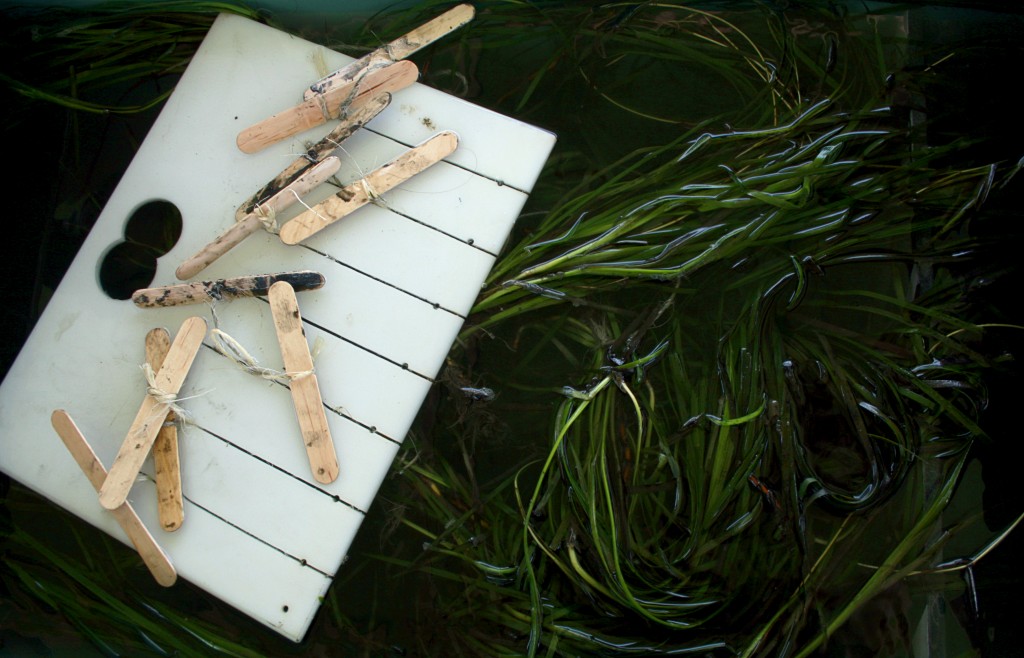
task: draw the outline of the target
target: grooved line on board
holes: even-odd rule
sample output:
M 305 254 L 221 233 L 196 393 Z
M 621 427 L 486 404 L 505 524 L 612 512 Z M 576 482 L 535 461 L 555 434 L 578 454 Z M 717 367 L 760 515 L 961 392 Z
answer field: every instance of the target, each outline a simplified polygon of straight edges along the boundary
M 503 180 L 492 177 L 469 168 L 469 167 L 445 159 L 443 162 L 477 176 L 491 181 L 502 187 L 506 187 L 528 195 L 529 192 L 521 189 Z M 402 145 L 408 148 L 413 148 L 416 144 L 409 144 L 393 137 L 382 133 L 368 126 L 365 126 L 361 129 Z
M 431 377 L 415 370 L 406 364 L 399 362 L 338 333 L 326 326 L 313 321 L 306 317 L 302 317 L 303 326 L 308 325 L 330 335 L 351 345 L 402 370 L 417 376 L 433 384 L 436 381 Z M 261 297 L 259 299 L 265 303 L 270 303 Z
M 307 481 L 261 456 L 242 447 L 236 443 L 224 437 L 213 431 L 199 425 L 198 428 L 204 432 L 217 439 L 234 449 L 260 462 L 269 466 L 283 474 L 319 493 L 365 516 L 366 511 L 340 497 L 339 495 L 330 493 Z
M 370 274 L 338 259 L 338 258 L 305 244 L 296 245 L 302 247 L 352 271 L 385 285 L 416 299 L 427 304 L 433 308 L 443 310 L 455 316 L 465 320 L 467 317 L 453 310 L 449 309 L 437 302 L 433 302 L 426 298 L 404 289 L 397 285 Z
M 302 567 L 311 569 L 327 578 L 333 578 L 333 575 L 326 572 L 319 568 L 312 565 L 308 560 L 295 556 L 262 538 L 250 532 L 193 500 L 187 496 L 182 497 L 192 505 L 251 538 L 295 561 Z
M 397 445 L 401 445 L 402 442 L 378 430 L 376 426 L 367 424 L 346 413 L 339 410 L 339 408 L 333 407 L 324 402 L 323 405 L 325 409 L 334 413 L 344 419 L 367 430 L 367 431 Z M 288 388 L 287 384 L 274 380 L 266 380 L 272 383 Z M 220 355 L 216 348 L 206 343 L 202 345 Z M 423 376 L 409 369 L 409 372 L 422 377 Z M 226 441 L 223 437 L 218 437 Z M 428 378 L 428 381 L 434 382 Z M 214 432 L 209 433 L 216 435 Z

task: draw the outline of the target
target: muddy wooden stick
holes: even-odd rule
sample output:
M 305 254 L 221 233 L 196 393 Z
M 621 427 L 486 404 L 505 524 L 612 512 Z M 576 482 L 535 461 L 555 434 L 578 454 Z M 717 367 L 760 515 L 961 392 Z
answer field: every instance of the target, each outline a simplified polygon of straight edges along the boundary
M 136 416 L 100 490 L 100 504 L 111 511 L 124 503 L 170 409 L 170 402 L 156 398 L 153 391 L 147 394 Z M 168 352 L 163 365 L 155 375 L 154 388 L 164 395 L 176 396 L 182 385 L 206 333 L 206 323 L 201 317 L 189 317 L 181 326 Z
M 132 300 L 135 305 L 142 308 L 166 307 L 218 301 L 224 299 L 259 296 L 266 296 L 271 286 L 278 281 L 288 281 L 296 291 L 305 291 L 319 289 L 325 284 L 325 278 L 321 273 L 308 270 L 245 276 L 226 279 L 193 282 L 138 290 L 133 293 Z
M 297 201 L 304 195 L 327 180 L 337 172 L 341 164 L 339 158 L 331 156 L 318 163 L 268 199 L 241 220 L 236 222 L 213 241 L 180 265 L 174 274 L 181 280 L 186 280 L 196 275 L 256 231 L 262 226 L 262 218 L 266 213 L 282 211 Z
M 240 132 L 236 139 L 237 147 L 245 153 L 254 153 L 272 144 L 314 127 L 324 124 L 330 119 L 338 117 L 349 109 L 385 92 L 394 93 L 414 83 L 418 77 L 418 69 L 412 62 L 402 61 L 368 68 L 352 80 L 333 89 L 276 114 Z
M 434 42 L 472 20 L 476 11 L 470 4 L 460 4 L 395 40 L 377 49 L 314 83 L 304 94 L 306 101 L 320 94 L 324 94 L 352 80 L 362 71 L 377 64 L 402 60 L 424 47 Z
M 177 428 L 174 423 L 174 412 L 169 412 L 157 435 L 153 448 L 156 487 L 158 502 L 158 513 L 161 526 L 165 531 L 175 531 L 181 526 L 184 516 L 181 481 Z M 157 328 L 147 333 L 145 344 L 146 361 L 155 373 L 160 370 L 171 343 L 167 329 Z
M 157 582 L 162 586 L 169 587 L 175 583 L 177 574 L 169 559 L 146 528 L 130 504 L 124 503 L 110 511 L 133 545 Z M 108 474 L 87 441 L 66 411 L 58 409 L 51 414 L 51 423 L 54 429 L 98 493 Z
M 294 245 L 308 238 L 373 200 L 377 196 L 384 193 L 450 155 L 458 147 L 458 137 L 454 132 L 444 131 L 434 136 L 373 171 L 363 178 L 348 185 L 331 197 L 287 222 L 281 228 L 280 239 L 287 244 Z
M 337 150 L 344 141 L 381 112 L 389 105 L 392 97 L 390 93 L 383 93 L 352 109 L 342 117 L 338 125 L 321 140 L 309 148 L 271 181 L 241 204 L 236 211 L 236 220 L 242 220 L 248 214 L 254 211 L 257 205 L 261 205 L 291 183 L 299 176 Z
M 287 282 L 277 282 L 270 289 L 269 300 L 286 373 L 290 378 L 289 384 L 298 422 L 313 476 L 317 481 L 326 484 L 332 482 L 338 477 L 339 467 L 319 388 L 294 291 Z

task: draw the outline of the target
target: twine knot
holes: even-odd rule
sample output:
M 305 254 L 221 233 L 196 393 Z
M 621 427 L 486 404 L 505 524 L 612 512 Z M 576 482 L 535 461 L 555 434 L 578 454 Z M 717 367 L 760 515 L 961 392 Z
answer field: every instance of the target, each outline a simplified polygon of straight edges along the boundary
M 147 384 L 147 394 L 161 404 L 165 405 L 174 414 L 175 422 L 179 422 L 183 424 L 192 424 L 192 417 L 190 413 L 181 407 L 178 403 L 186 398 L 180 398 L 176 395 L 163 390 L 158 387 L 156 383 L 156 373 L 148 362 L 141 365 Z

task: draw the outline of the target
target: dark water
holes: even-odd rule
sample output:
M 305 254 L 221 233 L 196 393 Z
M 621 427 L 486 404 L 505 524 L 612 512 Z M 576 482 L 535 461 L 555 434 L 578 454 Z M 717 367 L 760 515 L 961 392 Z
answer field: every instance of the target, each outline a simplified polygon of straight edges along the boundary
M 415 557 L 423 538 L 394 523 L 407 511 L 408 492 L 398 476 L 386 482 L 323 609 L 304 643 L 295 647 L 187 584 L 159 592 L 122 549 L 5 478 L 0 531 L 14 527 L 66 552 L 86 568 L 116 561 L 109 573 L 132 600 L 156 600 L 202 620 L 233 641 L 266 655 L 425 655 L 442 655 L 449 641 L 444 620 L 427 616 L 436 588 L 453 597 L 450 586 L 383 565 L 373 556 Z M 8 224 L 18 231 L 6 241 L 1 372 L 7 369 L 144 135 L 157 111 L 131 116 L 73 115 L 43 103 L 26 101 L 3 86 L 0 92 L 7 148 L 18 171 L 10 179 Z M 902 54 L 903 68 L 890 83 L 880 70 L 864 86 L 899 96 L 899 76 L 923 72 L 947 46 L 957 50 L 928 90 L 929 144 L 938 145 L 968 134 L 976 140 L 955 154 L 959 166 L 1024 154 L 1015 83 L 1024 52 L 1018 41 L 1024 21 L 1011 3 L 972 4 L 970 9 L 950 3 L 875 4 L 887 18 L 878 20 Z M 576 77 L 544 82 L 533 102 L 520 107 L 509 94 L 520 70 L 542 69 L 546 56 L 559 46 L 524 28 L 506 49 L 470 48 L 462 61 L 439 53 L 424 73 L 427 82 L 558 133 L 560 146 L 518 229 L 526 232 L 533 221 L 529 213 L 544 209 L 584 171 L 646 145 L 668 141 L 678 134 L 679 124 L 630 120 Z M 458 398 L 458 387 L 532 381 L 538 389 L 554 389 L 576 376 L 519 363 L 518 353 L 483 347 L 459 356 L 422 410 L 412 438 L 423 439 L 437 423 L 457 419 L 474 430 L 462 437 L 467 451 L 477 455 L 480 476 L 500 473 L 503 465 L 522 458 L 522 436 L 546 436 L 557 401 L 528 390 L 502 390 L 492 405 Z M 1019 593 L 1023 578 L 1016 559 L 1024 539 L 1017 531 L 973 569 L 974 591 L 957 575 L 946 580 L 946 595 L 931 599 L 942 637 L 929 643 L 934 655 L 1020 655 Z M 1011 364 L 991 374 L 983 426 L 993 438 L 978 443 L 949 517 L 982 511 L 984 524 L 950 547 L 946 555 L 969 554 L 1024 510 L 1018 463 L 1011 455 L 1020 368 Z M 87 632 L 34 600 L 5 573 L 0 592 L 0 655 L 87 655 L 98 650 Z M 850 621 L 822 651 L 828 656 L 909 655 L 913 630 L 907 610 L 919 611 L 921 594 L 912 583 L 892 588 Z M 635 109 L 654 114 L 677 105 L 686 107 L 679 123 L 716 115 L 742 94 L 706 71 L 683 72 L 667 66 L 631 72 L 629 83 L 647 91 L 633 93 Z M 1008 264 L 1003 277 L 978 282 L 976 294 L 997 309 L 993 321 L 1020 324 L 1024 319 L 1016 303 L 1021 278 L 1015 267 L 1021 239 L 1013 189 L 996 200 L 986 231 L 1005 238 L 989 248 L 986 258 Z M 788 29 L 816 42 L 819 58 L 840 57 L 820 12 L 864 11 L 865 4 L 777 2 L 757 5 L 706 3 L 699 5 L 742 21 L 751 10 L 784 13 Z M 352 24 L 327 16 L 281 17 L 306 38 L 329 44 L 353 32 Z M 580 14 L 611 33 L 642 8 L 626 3 L 618 10 Z M 512 328 L 497 336 L 522 351 L 538 336 Z M 34 70 L 8 50 L 3 74 L 26 77 Z M 1013 354 L 1018 343 L 1010 332 L 991 349 Z M 3 556 L 24 560 L 24 547 L 0 543 Z M 121 100 L 153 93 L 149 87 L 122 90 Z M 909 96 L 901 100 L 909 122 L 917 109 Z M 670 32 L 672 16 L 667 12 L 659 29 Z M 171 76 L 150 84 L 167 89 Z M 616 99 L 631 98 L 628 87 Z

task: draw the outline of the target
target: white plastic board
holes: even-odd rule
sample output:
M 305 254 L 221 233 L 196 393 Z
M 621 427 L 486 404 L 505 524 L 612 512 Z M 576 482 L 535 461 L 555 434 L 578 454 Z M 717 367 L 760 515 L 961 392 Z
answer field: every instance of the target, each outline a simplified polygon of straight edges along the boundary
M 427 392 L 555 141 L 551 134 L 420 85 L 398 92 L 387 110 L 343 145 L 341 181 L 348 182 L 443 129 L 458 132 L 461 144 L 451 157 L 383 196 L 384 206 L 368 205 L 299 246 L 291 247 L 260 231 L 196 277 L 202 280 L 303 269 L 324 273 L 325 288 L 297 294 L 309 343 L 323 339 L 315 364 L 340 465 L 340 478 L 325 487 L 312 478 L 287 387 L 246 373 L 212 349 L 208 335 L 180 394 L 195 423 L 180 433 L 185 522 L 172 534 L 158 528 L 153 481 L 143 478 L 133 487 L 130 500 L 182 576 L 296 642 L 303 637 Z M 153 286 L 175 283 L 174 268 L 232 223 L 237 206 L 334 125 L 329 124 L 250 156 L 237 150 L 234 137 L 243 128 L 300 101 L 304 87 L 316 79 L 318 53 L 333 71 L 350 58 L 237 16 L 219 17 L 139 150 L 0 389 L 0 469 L 89 522 L 127 541 L 49 425 L 53 409 L 67 409 L 108 469 L 144 397 L 144 334 L 162 325 L 174 334 L 186 316 L 201 315 L 213 324 L 213 312 L 205 305 L 146 310 L 108 296 L 99 286 L 98 267 L 109 250 L 124 240 L 125 224 L 137 207 L 154 200 L 170 201 L 182 212 L 183 232 L 171 251 L 159 259 Z M 268 304 L 259 298 L 217 302 L 218 326 L 240 342 L 264 366 L 281 369 L 282 363 Z

